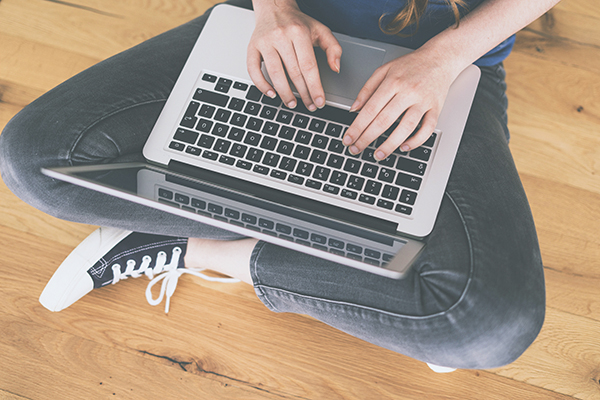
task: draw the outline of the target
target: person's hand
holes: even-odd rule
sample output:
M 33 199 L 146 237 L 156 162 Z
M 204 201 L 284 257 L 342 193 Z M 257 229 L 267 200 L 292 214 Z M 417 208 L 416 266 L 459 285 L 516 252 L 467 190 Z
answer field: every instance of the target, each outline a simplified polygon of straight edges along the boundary
M 267 0 L 254 0 L 256 26 L 250 41 L 247 56 L 247 64 L 249 75 L 258 89 L 269 97 L 275 97 L 277 92 L 287 107 L 294 108 L 297 103 L 287 78 L 289 76 L 306 107 L 312 111 L 325 106 L 325 95 L 322 87 L 313 46 L 319 46 L 325 51 L 330 69 L 339 72 L 342 49 L 328 27 L 301 12 L 293 0 L 281 0 L 274 2 Z M 273 85 L 266 80 L 261 70 L 261 61 L 263 61 Z
M 390 127 L 400 118 L 400 122 L 387 139 L 374 153 L 376 160 L 383 160 L 399 147 L 403 151 L 411 150 L 421 145 L 429 138 L 435 127 L 450 86 L 456 76 L 447 68 L 440 64 L 436 57 L 425 56 L 418 50 L 385 64 L 376 70 L 359 93 L 351 111 L 361 110 L 345 134 L 343 142 L 352 154 L 358 154 Z M 416 130 L 415 134 L 408 138 Z

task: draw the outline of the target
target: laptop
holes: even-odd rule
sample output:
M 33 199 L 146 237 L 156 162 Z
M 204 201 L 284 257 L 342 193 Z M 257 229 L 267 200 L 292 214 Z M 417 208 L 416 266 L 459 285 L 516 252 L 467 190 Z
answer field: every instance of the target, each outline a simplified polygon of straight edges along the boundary
M 327 65 L 325 55 L 319 48 L 315 50 L 326 98 L 326 106 L 314 112 L 307 111 L 300 102 L 294 110 L 282 105 L 279 98 L 271 99 L 261 94 L 251 81 L 246 68 L 246 49 L 254 28 L 254 13 L 250 10 L 223 4 L 214 8 L 185 65 L 143 149 L 147 163 L 109 164 L 42 169 L 49 176 L 214 226 L 391 278 L 402 278 L 426 244 L 426 238 L 433 228 L 479 80 L 480 70 L 472 65 L 463 71 L 450 88 L 436 128 L 424 145 L 407 153 L 397 151 L 381 162 L 374 161 L 373 152 L 387 136 L 387 131 L 359 155 L 351 155 L 341 143 L 343 134 L 357 115 L 348 111 L 357 94 L 376 68 L 411 51 L 405 48 L 334 33 L 343 49 L 340 74 L 332 72 Z

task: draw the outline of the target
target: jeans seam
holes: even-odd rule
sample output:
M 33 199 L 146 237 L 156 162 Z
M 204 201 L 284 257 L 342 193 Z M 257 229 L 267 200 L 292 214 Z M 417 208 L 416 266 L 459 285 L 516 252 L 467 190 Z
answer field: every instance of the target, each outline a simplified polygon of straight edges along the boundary
M 386 315 L 393 317 L 414 320 L 421 320 L 441 317 L 457 308 L 464 299 L 473 279 L 474 268 L 473 255 L 473 249 L 471 237 L 464 217 L 459 208 L 457 203 L 448 192 L 444 192 L 451 202 L 459 215 L 466 235 L 469 249 L 469 256 L 470 262 L 467 282 L 458 300 L 450 307 L 446 310 L 433 314 L 422 316 L 416 316 L 397 313 L 349 302 L 327 299 L 319 297 L 301 294 L 287 290 L 262 284 L 258 281 L 257 265 L 257 260 L 260 250 L 255 248 L 256 253 L 252 255 L 257 255 L 253 259 L 254 272 L 257 280 L 254 284 L 255 289 L 261 293 L 263 298 L 274 311 L 277 310 L 269 299 L 265 291 L 266 290 L 274 291 L 287 294 L 296 297 L 345 306 Z
M 72 157 L 75 149 L 85 135 L 95 126 L 105 120 L 111 117 L 120 113 L 134 108 L 140 106 L 156 103 L 165 102 L 167 98 L 162 98 L 160 99 L 156 99 L 140 102 L 116 109 L 109 113 L 104 114 L 100 117 L 96 119 L 84 128 L 75 139 L 67 154 L 67 161 L 71 167 L 73 164 Z
M 266 306 L 272 310 L 272 311 L 277 312 L 277 309 L 271 301 L 269 300 L 267 295 L 262 288 L 267 286 L 261 285 L 258 273 L 258 259 L 266 243 L 260 240 L 255 246 L 252 252 L 251 257 L 251 267 L 254 271 L 254 276 L 257 281 L 252 283 L 256 291 L 259 292 L 263 301 L 267 303 Z

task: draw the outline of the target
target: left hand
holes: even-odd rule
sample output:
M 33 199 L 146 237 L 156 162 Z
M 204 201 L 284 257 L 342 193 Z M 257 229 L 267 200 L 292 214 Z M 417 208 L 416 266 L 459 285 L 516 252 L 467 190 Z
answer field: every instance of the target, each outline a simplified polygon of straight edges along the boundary
M 403 151 L 408 151 L 421 145 L 429 138 L 435 127 L 450 86 L 456 76 L 451 70 L 440 63 L 438 58 L 423 54 L 418 50 L 390 62 L 378 68 L 360 91 L 351 111 L 361 110 L 344 136 L 343 143 L 348 146 L 351 153 L 358 154 L 384 132 L 401 116 L 400 122 L 388 138 L 375 152 L 375 159 L 383 160 L 398 147 Z M 413 136 L 408 138 L 419 125 L 419 129 Z

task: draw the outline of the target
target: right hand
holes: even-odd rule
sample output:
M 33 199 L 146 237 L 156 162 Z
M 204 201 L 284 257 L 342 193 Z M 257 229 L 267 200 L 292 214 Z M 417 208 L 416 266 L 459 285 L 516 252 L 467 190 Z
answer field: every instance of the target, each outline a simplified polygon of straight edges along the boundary
M 247 52 L 247 64 L 249 75 L 258 89 L 269 97 L 275 97 L 277 93 L 289 108 L 293 108 L 298 104 L 287 79 L 288 75 L 306 107 L 312 111 L 325 106 L 325 96 L 320 78 L 313 46 L 318 46 L 325 51 L 329 66 L 334 72 L 339 72 L 342 49 L 329 28 L 300 11 L 294 0 L 254 0 L 256 24 Z M 273 85 L 266 80 L 261 70 L 261 61 L 263 61 Z

